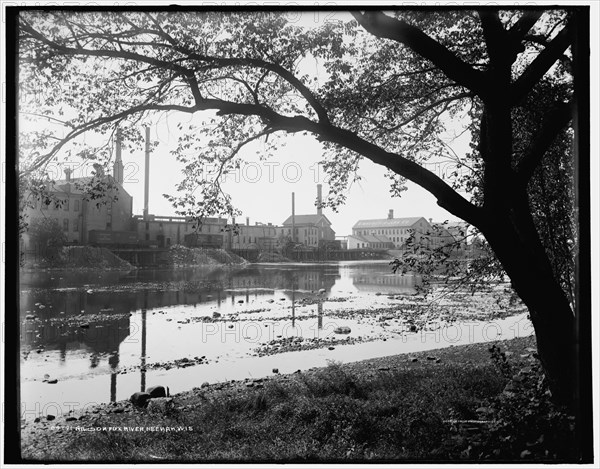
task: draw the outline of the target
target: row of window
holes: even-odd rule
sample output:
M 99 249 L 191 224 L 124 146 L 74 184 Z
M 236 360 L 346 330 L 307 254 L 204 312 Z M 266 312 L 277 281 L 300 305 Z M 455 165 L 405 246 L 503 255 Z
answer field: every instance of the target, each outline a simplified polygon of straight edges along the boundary
M 366 230 L 356 230 L 357 235 L 380 234 L 384 235 L 407 234 L 413 231 L 413 229 L 370 229 Z

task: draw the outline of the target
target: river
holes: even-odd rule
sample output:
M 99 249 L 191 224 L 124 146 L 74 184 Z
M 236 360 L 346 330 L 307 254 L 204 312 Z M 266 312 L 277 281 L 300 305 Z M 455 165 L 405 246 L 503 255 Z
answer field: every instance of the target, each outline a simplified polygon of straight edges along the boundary
M 54 272 L 22 273 L 20 280 L 21 357 L 20 362 L 22 411 L 25 417 L 65 411 L 99 403 L 126 399 L 134 392 L 156 384 L 168 385 L 172 393 L 188 390 L 204 383 L 269 376 L 276 367 L 282 374 L 324 365 L 331 361 L 345 362 L 400 353 L 407 353 L 453 345 L 529 335 L 532 329 L 521 304 L 495 312 L 497 295 L 445 295 L 434 308 L 416 291 L 421 284 L 420 277 L 394 275 L 387 261 L 359 261 L 321 264 L 253 264 L 241 267 L 203 268 L 176 270 L 139 270 L 127 272 Z M 337 330 L 341 326 L 349 328 L 350 332 Z

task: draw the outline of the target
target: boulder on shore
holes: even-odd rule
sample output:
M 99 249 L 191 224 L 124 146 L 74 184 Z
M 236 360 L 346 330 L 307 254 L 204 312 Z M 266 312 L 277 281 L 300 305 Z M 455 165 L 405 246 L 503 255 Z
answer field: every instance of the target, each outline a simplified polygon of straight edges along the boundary
M 173 399 L 169 397 L 162 397 L 156 398 L 151 399 L 148 403 L 147 410 L 151 413 L 161 413 L 163 414 L 173 410 L 174 406 Z
M 151 398 L 156 398 L 167 397 L 168 395 L 168 390 L 164 386 L 158 385 L 156 386 L 152 386 L 146 389 L 146 393 L 148 393 L 149 394 Z
M 150 394 L 146 392 L 137 392 L 133 394 L 132 394 L 130 398 L 131 403 L 135 406 L 138 407 L 145 408 L 148 404 L 149 400 L 152 398 Z

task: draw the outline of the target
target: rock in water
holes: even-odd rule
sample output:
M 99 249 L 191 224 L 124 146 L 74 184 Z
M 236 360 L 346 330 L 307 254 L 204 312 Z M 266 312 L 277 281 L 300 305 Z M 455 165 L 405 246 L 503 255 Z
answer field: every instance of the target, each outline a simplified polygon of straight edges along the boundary
M 137 392 L 131 395 L 130 399 L 131 403 L 135 406 L 145 408 L 148 404 L 148 402 L 151 398 L 150 394 L 146 392 Z
M 348 334 L 351 332 L 351 328 L 347 326 L 341 326 L 334 329 L 334 333 L 339 334 Z
M 156 398 L 167 397 L 167 392 L 164 386 L 156 385 L 158 386 L 153 386 L 146 389 L 146 393 L 148 393 L 149 394 L 151 398 Z
M 162 397 L 158 398 L 154 398 L 149 401 L 147 408 L 149 412 L 154 413 L 166 413 L 174 408 L 173 399 L 169 397 Z

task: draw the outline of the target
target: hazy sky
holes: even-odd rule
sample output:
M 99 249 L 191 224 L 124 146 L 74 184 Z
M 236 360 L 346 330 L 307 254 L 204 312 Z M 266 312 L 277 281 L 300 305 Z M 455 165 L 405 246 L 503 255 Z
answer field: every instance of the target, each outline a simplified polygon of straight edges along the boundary
M 238 172 L 227 176 L 223 186 L 232 196 L 233 202 L 243 213 L 241 222 L 248 216 L 252 225 L 257 222 L 280 224 L 291 214 L 291 193 L 295 192 L 297 214 L 315 213 L 316 185 L 322 183 L 324 198 L 328 190 L 327 178 L 317 162 L 322 158 L 320 144 L 311 136 L 286 136 L 287 145 L 279 149 L 275 157 L 267 161 L 259 161 L 255 154 L 255 150 L 260 150 L 260 144 L 247 147 L 244 159 L 249 163 Z M 352 226 L 358 219 L 373 218 L 386 218 L 389 209 L 394 209 L 395 217 L 412 216 L 423 216 L 438 221 L 457 219 L 438 206 L 434 197 L 416 185 L 409 183 L 409 190 L 404 192 L 401 198 L 392 198 L 389 191 L 389 181 L 385 176 L 386 169 L 365 159 L 361 164 L 359 173 L 363 179 L 350 188 L 346 204 L 339 207 L 338 214 L 325 207 L 324 212 L 332 223 L 337 235 L 350 235 Z M 174 210 L 162 194 L 167 193 L 176 194 L 175 186 L 181 178 L 181 167 L 168 152 L 176 143 L 169 130 L 175 126 L 163 124 L 151 128 L 151 138 L 161 141 L 150 157 L 150 192 L 149 205 L 150 213 L 158 215 L 174 214 Z M 125 178 L 124 187 L 134 198 L 134 214 L 141 214 L 143 207 L 144 153 L 132 154 L 124 152 Z M 443 168 L 432 167 L 438 174 Z M 456 146 L 464 147 L 464 139 Z

